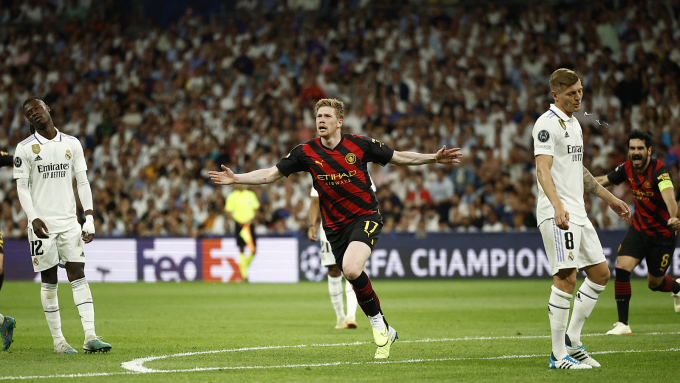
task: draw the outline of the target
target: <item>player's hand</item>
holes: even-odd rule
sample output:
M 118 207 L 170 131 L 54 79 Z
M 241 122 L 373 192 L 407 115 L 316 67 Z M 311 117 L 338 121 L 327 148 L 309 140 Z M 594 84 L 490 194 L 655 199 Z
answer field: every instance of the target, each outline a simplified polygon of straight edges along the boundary
M 611 209 L 618 214 L 619 220 L 624 221 L 630 219 L 630 211 L 627 204 L 623 201 L 615 197 L 609 204 Z
M 445 144 L 435 155 L 435 161 L 438 163 L 460 163 L 460 159 L 463 155 L 459 152 L 460 148 L 447 149 Z
M 94 220 L 93 216 L 89 214 L 85 216 L 86 218 L 85 222 L 82 226 L 82 238 L 85 243 L 90 243 L 93 239 L 95 231 Z
M 233 172 L 228 168 L 224 165 L 221 165 L 221 167 L 224 171 L 220 172 L 214 171 L 209 171 L 210 177 L 213 183 L 220 185 L 229 185 L 235 183 L 235 177 Z
M 556 226 L 559 228 L 563 230 L 568 230 L 569 228 L 569 214 L 568 212 L 563 205 L 561 205 L 555 208 L 555 214 L 554 218 Z
M 41 219 L 37 218 L 32 221 L 32 223 L 33 231 L 36 235 L 39 239 L 40 238 L 44 239 L 49 238 L 49 232 L 45 224 Z
M 315 225 L 313 225 L 308 228 L 308 232 L 307 235 L 309 240 L 314 242 L 318 241 L 317 233 L 318 227 Z
M 670 218 L 668 222 L 668 224 L 672 229 L 676 230 L 680 228 L 680 219 L 676 218 Z

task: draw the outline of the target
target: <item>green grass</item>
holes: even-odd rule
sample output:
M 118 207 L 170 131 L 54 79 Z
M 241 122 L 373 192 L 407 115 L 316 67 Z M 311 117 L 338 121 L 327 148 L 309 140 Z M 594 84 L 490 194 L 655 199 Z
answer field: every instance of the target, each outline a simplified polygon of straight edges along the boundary
M 634 336 L 595 336 L 582 338 L 589 352 L 615 351 L 595 356 L 604 367 L 588 371 L 554 371 L 547 368 L 551 340 L 544 336 L 550 335 L 547 309 L 550 280 L 536 281 L 375 281 L 374 285 L 390 324 L 398 330 L 400 338 L 393 346 L 388 364 L 373 364 L 374 347 L 368 322 L 360 313 L 358 330 L 334 330 L 335 316 L 329 300 L 326 283 L 254 284 L 161 283 L 153 284 L 92 284 L 98 334 L 115 347 L 108 355 L 55 355 L 39 298 L 40 285 L 28 282 L 6 282 L 0 295 L 0 312 L 16 318 L 15 341 L 10 352 L 0 353 L 0 378 L 27 376 L 51 377 L 49 381 L 75 381 L 71 378 L 56 378 L 55 375 L 107 373 L 112 375 L 76 379 L 106 382 L 211 381 L 277 382 L 282 381 L 346 382 L 351 381 L 454 381 L 525 382 L 585 375 L 597 382 L 617 382 L 634 380 L 659 381 L 676 380 L 679 351 L 650 351 L 677 348 L 680 344 L 680 315 L 673 311 L 671 294 L 648 291 L 645 281 L 634 281 L 630 320 Z M 69 284 L 61 284 L 59 292 L 63 331 L 70 344 L 80 351 L 83 338 L 82 329 Z M 199 354 L 148 361 L 143 367 L 158 370 L 182 370 L 200 368 L 219 368 L 211 371 L 188 371 L 163 373 L 127 374 L 121 363 L 143 357 L 250 347 L 307 345 L 306 346 Z M 616 320 L 616 309 L 611 282 L 585 326 L 584 334 L 604 334 Z M 487 359 L 506 355 L 541 355 L 535 358 Z M 508 339 L 459 339 L 466 337 L 517 337 Z M 255 367 L 269 368 L 224 369 L 228 367 Z M 627 350 L 648 351 L 639 353 L 621 353 Z M 355 342 L 351 345 L 319 346 Z M 404 363 L 411 359 L 430 360 Z

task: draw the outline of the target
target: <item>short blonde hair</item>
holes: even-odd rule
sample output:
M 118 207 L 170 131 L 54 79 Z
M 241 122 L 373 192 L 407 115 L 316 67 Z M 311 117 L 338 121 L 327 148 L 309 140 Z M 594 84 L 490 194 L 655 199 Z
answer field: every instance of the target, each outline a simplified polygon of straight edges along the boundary
M 577 83 L 580 79 L 579 75 L 574 71 L 569 69 L 563 68 L 559 68 L 552 73 L 549 83 L 551 91 L 553 91 L 557 93 L 561 93 L 564 89 L 569 87 Z
M 344 103 L 336 99 L 321 99 L 315 104 L 317 113 L 321 107 L 330 107 L 334 109 L 336 116 L 338 120 L 344 119 Z

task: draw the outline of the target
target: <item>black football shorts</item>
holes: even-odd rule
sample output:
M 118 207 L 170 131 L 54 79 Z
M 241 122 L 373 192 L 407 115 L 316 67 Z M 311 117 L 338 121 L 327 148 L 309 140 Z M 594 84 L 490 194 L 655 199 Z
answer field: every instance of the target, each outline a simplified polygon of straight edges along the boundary
M 649 274 L 656 277 L 661 277 L 665 275 L 670 266 L 677 242 L 677 235 L 666 237 L 661 236 L 655 237 L 649 236 L 637 230 L 631 225 L 618 249 L 618 256 L 630 256 L 639 260 L 646 259 L 647 266 Z
M 368 245 L 372 251 L 380 235 L 383 225 L 383 220 L 381 214 L 375 213 L 371 215 L 361 216 L 357 219 L 344 227 L 338 230 L 333 231 L 329 230 L 325 231 L 327 238 L 331 245 L 332 250 L 338 266 L 342 271 L 343 258 L 349 244 L 354 241 L 362 242 Z

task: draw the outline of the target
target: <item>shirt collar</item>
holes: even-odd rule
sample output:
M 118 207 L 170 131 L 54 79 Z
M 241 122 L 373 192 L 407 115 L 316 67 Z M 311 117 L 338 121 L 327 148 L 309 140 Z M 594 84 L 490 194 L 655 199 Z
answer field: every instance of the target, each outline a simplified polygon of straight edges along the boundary
M 62 140 L 62 136 L 59 130 L 55 127 L 55 129 L 57 133 L 53 139 L 51 140 L 48 139 L 38 133 L 36 129 L 34 135 L 39 143 L 41 144 L 45 144 L 51 142 L 61 142 Z
M 550 110 L 554 112 L 558 117 L 565 121 L 568 121 L 572 119 L 573 118 L 573 114 L 571 118 L 570 118 L 561 110 L 553 104 L 551 102 L 550 106 Z

